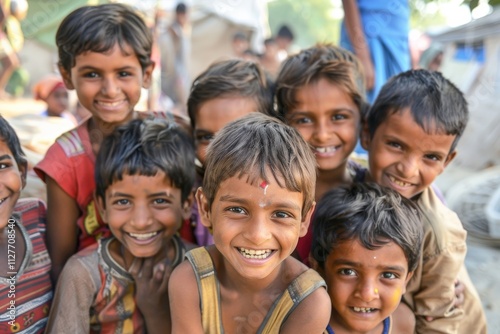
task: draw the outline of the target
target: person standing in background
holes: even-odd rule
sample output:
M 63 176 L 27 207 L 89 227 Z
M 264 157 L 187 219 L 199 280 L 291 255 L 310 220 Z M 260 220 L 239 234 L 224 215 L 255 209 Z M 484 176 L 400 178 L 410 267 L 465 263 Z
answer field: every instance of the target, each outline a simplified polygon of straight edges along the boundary
M 345 16 L 342 23 L 340 45 L 356 54 L 364 67 L 368 102 L 373 102 L 384 83 L 391 77 L 410 68 L 410 55 L 408 38 L 409 30 L 409 19 L 410 13 L 408 0 L 342 0 Z
M 183 3 L 178 3 L 175 9 L 175 17 L 173 23 L 160 36 L 158 41 L 161 57 L 161 88 L 162 94 L 167 95 L 172 101 L 175 106 L 185 111 L 187 99 L 190 87 L 189 66 L 188 66 L 191 47 L 190 48 L 191 27 L 189 23 L 188 12 L 187 6 Z

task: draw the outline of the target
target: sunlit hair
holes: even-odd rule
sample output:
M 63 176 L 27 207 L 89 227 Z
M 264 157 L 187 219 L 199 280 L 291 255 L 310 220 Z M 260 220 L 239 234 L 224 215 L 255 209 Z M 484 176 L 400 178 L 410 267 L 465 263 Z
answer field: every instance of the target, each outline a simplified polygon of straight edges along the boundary
M 296 96 L 297 90 L 307 85 L 315 84 L 321 79 L 325 79 L 330 83 L 336 85 L 350 96 L 358 108 L 362 116 L 368 105 L 365 99 L 365 88 L 364 76 L 361 64 L 354 54 L 342 48 L 327 44 L 318 44 L 316 46 L 303 50 L 297 54 L 289 56 L 282 65 L 276 81 L 276 94 L 277 112 L 279 117 L 286 120 L 286 114 L 295 107 L 297 103 Z
M 149 119 L 145 120 L 137 119 L 115 129 L 113 133 L 104 139 L 96 159 L 95 172 L 96 194 L 105 200 L 106 189 L 115 182 L 122 180 L 124 175 L 132 175 L 155 176 L 159 171 L 164 172 L 174 187 L 181 189 L 182 202 L 188 197 L 192 190 L 195 178 L 194 155 L 194 147 L 187 133 L 173 121 L 157 119 Z
M 12 154 L 18 166 L 22 166 L 27 167 L 27 160 L 25 154 L 22 149 L 19 139 L 15 131 L 12 127 L 3 116 L 0 116 L 0 140 L 4 141 L 8 147 Z
M 262 179 L 268 182 L 273 179 L 277 182 L 279 186 L 293 192 L 303 193 L 304 199 L 302 214 L 307 213 L 314 201 L 314 196 L 316 176 L 316 160 L 308 145 L 296 130 L 274 118 L 260 113 L 252 113 L 242 118 L 234 121 L 221 130 L 207 149 L 206 164 L 206 169 L 203 181 L 203 190 L 210 208 L 221 183 L 227 179 L 235 176 L 239 178 L 245 177 L 252 185 Z
M 196 119 L 196 115 L 202 104 L 216 98 L 236 97 L 253 98 L 259 107 L 256 111 L 268 114 L 272 114 L 273 102 L 273 84 L 260 65 L 252 61 L 237 59 L 231 59 L 217 62 L 211 65 L 193 81 L 187 104 L 188 112 L 191 122 L 192 128 L 195 129 Z
M 58 64 L 69 73 L 75 64 L 75 58 L 85 52 L 105 53 L 113 49 L 118 44 L 122 52 L 126 51 L 127 46 L 131 48 L 137 57 L 143 70 L 151 64 L 152 36 L 150 30 L 136 11 L 128 5 L 114 3 L 95 6 L 86 6 L 78 8 L 66 16 L 60 24 L 56 34 L 56 44 L 58 49 L 59 59 Z
M 454 150 L 468 122 L 469 114 L 467 103 L 462 92 L 439 72 L 420 69 L 407 71 L 391 78 L 382 88 L 372 106 L 367 113 L 366 120 L 371 138 L 379 126 L 391 115 L 409 109 L 414 121 L 425 131 L 430 134 L 441 133 L 448 135 L 455 135 L 456 137 L 451 147 L 450 152 Z
M 412 202 L 391 189 L 382 187 L 373 183 L 355 183 L 351 186 L 335 188 L 326 193 L 322 199 L 318 202 L 312 223 L 313 229 L 312 255 L 321 268 L 325 268 L 325 262 L 329 254 L 341 243 L 347 241 L 357 240 L 366 248 L 372 250 L 382 247 L 392 241 L 402 249 L 408 262 L 408 271 L 414 271 L 421 255 L 421 248 L 423 237 L 423 227 L 416 207 Z

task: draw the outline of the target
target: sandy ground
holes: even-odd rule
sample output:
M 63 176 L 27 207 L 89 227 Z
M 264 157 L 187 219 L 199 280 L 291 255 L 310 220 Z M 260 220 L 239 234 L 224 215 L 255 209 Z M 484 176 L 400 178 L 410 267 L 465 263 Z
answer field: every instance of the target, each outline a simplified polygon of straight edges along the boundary
M 481 241 L 470 235 L 467 241 L 468 250 L 465 262 L 469 274 L 478 292 L 484 308 L 488 324 L 488 330 L 490 334 L 500 334 L 500 247 L 481 244 Z M 456 166 L 452 163 L 436 181 L 440 189 L 444 192 L 446 198 L 446 192 L 463 180 L 473 175 L 477 175 L 477 172 L 470 171 Z M 500 246 L 500 241 L 495 243 Z

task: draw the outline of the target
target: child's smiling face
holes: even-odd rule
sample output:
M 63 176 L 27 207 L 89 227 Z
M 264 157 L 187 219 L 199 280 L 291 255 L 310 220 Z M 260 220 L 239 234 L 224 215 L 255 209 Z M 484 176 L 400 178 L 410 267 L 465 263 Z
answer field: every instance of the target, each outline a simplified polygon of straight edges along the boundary
M 453 159 L 456 153 L 455 151 L 449 153 L 456 136 L 443 133 L 431 129 L 428 134 L 414 119 L 409 109 L 390 114 L 384 122 L 380 124 L 371 139 L 367 129 L 363 129 L 363 145 L 369 154 L 369 161 L 370 175 L 373 181 L 379 184 L 393 189 L 405 197 L 410 199 L 419 194 L 432 184 L 436 178 Z
M 232 177 L 225 180 L 221 183 L 214 197 L 213 202 L 209 209 L 207 200 L 201 189 L 198 189 L 197 198 L 203 225 L 213 229 L 214 243 L 229 265 L 240 278 L 261 280 L 268 278 L 275 279 L 276 270 L 279 266 L 294 250 L 300 237 L 306 233 L 314 206 L 302 216 L 303 202 L 303 194 L 299 192 L 294 192 L 280 186 L 273 178 L 267 182 L 260 178 L 251 183 L 244 174 L 242 177 Z M 267 176 L 272 174 L 269 170 Z
M 4 229 L 7 224 L 22 190 L 25 186 L 26 174 L 26 166 L 19 166 L 6 142 L 0 138 L 0 232 Z
M 141 89 L 150 87 L 153 64 L 143 70 L 137 56 L 132 48 L 126 44 L 123 50 L 116 43 L 113 48 L 104 53 L 88 51 L 75 56 L 75 65 L 68 74 L 61 66 L 60 70 L 67 88 L 76 90 L 79 102 L 91 113 L 93 117 L 104 123 L 115 124 L 121 124 L 131 119 L 133 114 L 134 108 L 141 96 Z
M 367 333 L 377 328 L 377 332 L 382 332 L 382 321 L 395 311 L 406 288 L 406 284 L 413 274 L 408 274 L 408 263 L 402 248 L 392 241 L 374 250 L 367 249 L 356 239 L 341 242 L 332 250 L 325 261 L 324 268 L 319 270 L 327 283 L 329 295 L 332 302 L 332 313 L 330 324 L 335 331 L 342 329 L 346 332 Z
M 123 175 L 122 180 L 115 180 L 106 190 L 104 199 L 98 197 L 97 201 L 102 218 L 108 225 L 113 235 L 123 246 L 123 256 L 129 265 L 134 257 L 145 258 L 165 254 L 171 239 L 181 226 L 182 220 L 188 218 L 191 213 L 191 199 L 182 202 L 180 189 L 173 186 L 169 179 L 164 172 L 159 171 L 155 176 L 131 175 Z
M 296 103 L 294 108 L 286 113 L 286 118 L 288 123 L 299 131 L 302 136 L 308 143 L 314 152 L 320 171 L 329 171 L 344 167 L 357 142 L 360 129 L 360 111 L 350 96 L 336 85 L 323 78 L 315 82 L 298 89 L 295 95 Z

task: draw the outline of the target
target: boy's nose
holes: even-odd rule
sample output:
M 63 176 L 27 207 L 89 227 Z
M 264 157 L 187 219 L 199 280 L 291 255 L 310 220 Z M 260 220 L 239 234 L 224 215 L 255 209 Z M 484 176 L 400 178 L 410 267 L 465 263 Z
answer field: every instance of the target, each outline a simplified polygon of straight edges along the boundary
M 378 288 L 376 284 L 370 280 L 363 280 L 357 285 L 356 294 L 355 292 L 356 297 L 360 298 L 362 301 L 367 303 L 378 298 L 379 298 L 379 292 Z
M 146 228 L 153 223 L 153 218 L 148 208 L 143 206 L 136 206 L 134 212 L 131 223 L 134 227 L 140 230 L 141 229 Z
M 419 164 L 416 158 L 409 156 L 405 156 L 397 165 L 397 169 L 401 176 L 407 179 L 411 178 L 418 175 L 419 168 Z
M 332 130 L 331 132 L 331 127 L 324 121 L 318 121 L 314 129 L 314 135 L 316 140 L 320 143 L 324 143 L 328 141 L 330 137 Z
M 107 78 L 105 79 L 104 79 L 102 84 L 101 91 L 102 94 L 108 97 L 115 97 L 120 91 L 120 87 L 116 81 L 112 78 Z
M 263 218 L 257 218 L 249 222 L 245 228 L 244 237 L 255 245 L 260 245 L 270 239 L 272 235 L 268 227 L 268 222 Z

